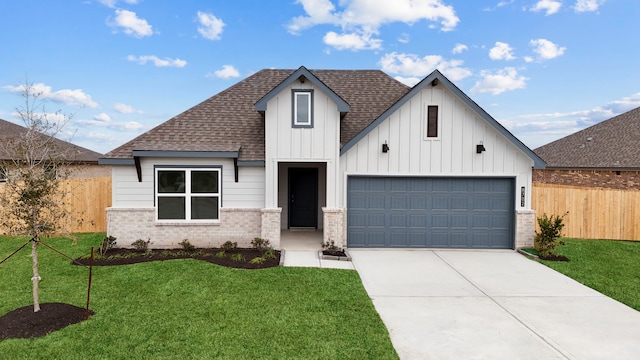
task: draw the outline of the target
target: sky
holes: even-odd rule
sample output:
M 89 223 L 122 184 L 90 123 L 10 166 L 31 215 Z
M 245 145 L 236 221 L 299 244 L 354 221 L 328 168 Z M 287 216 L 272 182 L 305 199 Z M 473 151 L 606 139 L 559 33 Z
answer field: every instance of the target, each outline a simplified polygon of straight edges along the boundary
M 302 65 L 310 69 L 379 69 L 411 87 L 436 68 L 526 145 L 533 149 L 640 106 L 640 2 L 636 0 L 239 0 L 1 0 L 0 7 L 0 118 L 20 124 L 16 109 L 24 106 L 25 83 L 38 93 L 39 105 L 51 121 L 66 122 L 62 138 L 97 152 L 107 152 L 192 107 L 254 73 L 265 68 L 296 69 Z

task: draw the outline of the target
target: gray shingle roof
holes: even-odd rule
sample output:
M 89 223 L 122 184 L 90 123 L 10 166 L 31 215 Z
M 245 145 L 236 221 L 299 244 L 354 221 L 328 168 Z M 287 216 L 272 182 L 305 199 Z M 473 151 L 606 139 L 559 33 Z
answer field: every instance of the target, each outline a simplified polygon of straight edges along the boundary
M 239 159 L 247 161 L 264 160 L 265 154 L 265 143 L 264 120 L 254 105 L 271 90 L 296 71 L 267 69 L 258 72 L 130 141 L 106 154 L 104 158 L 119 159 L 131 159 L 133 150 L 170 151 L 236 151 L 240 148 Z M 378 70 L 311 70 L 309 71 L 350 105 L 350 110 L 341 122 L 341 144 L 348 142 L 378 116 L 408 92 L 410 88 Z
M 59 150 L 67 154 L 71 154 L 72 158 L 68 159 L 73 162 L 86 163 L 98 163 L 98 159 L 102 157 L 103 155 L 97 152 L 76 145 L 56 138 L 54 138 L 55 143 Z M 27 128 L 24 127 L 5 120 L 0 119 L 0 141 L 6 144 L 21 136 L 27 132 Z M 11 160 L 15 155 L 15 153 L 11 153 L 10 149 L 2 149 L 5 147 L 0 147 L 0 161 L 5 160 Z
M 538 148 L 533 151 L 544 159 L 548 167 L 569 168 L 598 168 L 619 169 L 640 168 L 640 107 L 635 109 L 601 122 L 590 127 Z

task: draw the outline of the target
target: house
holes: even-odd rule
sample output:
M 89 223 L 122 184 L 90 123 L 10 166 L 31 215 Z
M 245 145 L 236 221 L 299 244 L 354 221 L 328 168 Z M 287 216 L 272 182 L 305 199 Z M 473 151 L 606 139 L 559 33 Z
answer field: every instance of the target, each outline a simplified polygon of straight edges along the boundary
M 545 170 L 534 170 L 534 183 L 541 183 L 587 187 L 640 190 L 640 107 L 639 107 L 538 148 L 533 151 L 548 164 Z
M 98 159 L 104 155 L 93 151 L 53 137 L 53 143 L 57 147 L 57 151 L 68 155 L 68 164 L 74 168 L 70 173 L 70 178 L 82 178 L 105 177 L 110 176 L 111 171 L 109 167 L 101 166 L 98 165 Z M 5 145 L 9 144 L 28 133 L 28 129 L 22 126 L 0 119 L 0 142 Z M 14 160 L 19 154 L 15 153 L 14 148 L 7 146 L 0 146 L 0 182 L 6 181 L 9 169 Z
M 535 213 L 530 206 L 532 167 L 544 167 L 543 161 L 436 70 L 411 89 L 378 70 L 309 70 L 302 66 L 296 70 L 264 69 L 106 154 L 99 162 L 112 166 L 113 190 L 112 207 L 108 209 L 108 232 L 122 244 L 149 238 L 155 247 L 174 247 L 185 238 L 195 245 L 216 247 L 228 240 L 244 245 L 257 236 L 268 240 L 279 249 L 281 232 L 290 229 L 321 229 L 324 241 L 334 241 L 338 246 L 357 247 L 512 248 L 533 244 Z

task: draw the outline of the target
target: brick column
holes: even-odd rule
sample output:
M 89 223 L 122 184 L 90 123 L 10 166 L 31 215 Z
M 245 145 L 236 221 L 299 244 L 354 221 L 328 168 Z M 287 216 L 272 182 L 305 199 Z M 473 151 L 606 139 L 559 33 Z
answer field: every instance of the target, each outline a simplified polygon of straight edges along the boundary
M 272 247 L 276 249 L 280 249 L 280 235 L 281 231 L 280 227 L 281 223 L 281 208 L 265 208 L 261 210 L 261 238 L 269 241 Z
M 535 214 L 536 214 L 535 210 L 516 210 L 516 222 L 515 241 L 516 249 L 524 247 L 533 247 L 534 243 L 535 228 L 536 218 Z
M 346 247 L 346 209 L 342 208 L 332 208 L 322 207 L 323 215 L 323 221 L 324 225 L 323 236 L 323 243 L 334 241 L 336 246 L 342 247 Z

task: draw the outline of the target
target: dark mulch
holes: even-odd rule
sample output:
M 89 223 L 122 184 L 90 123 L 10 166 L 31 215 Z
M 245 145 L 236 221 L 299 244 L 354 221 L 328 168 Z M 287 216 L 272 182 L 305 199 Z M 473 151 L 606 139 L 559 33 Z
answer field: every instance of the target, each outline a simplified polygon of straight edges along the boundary
M 276 251 L 276 258 L 267 260 L 260 264 L 251 264 L 250 260 L 263 254 L 259 251 L 254 249 L 237 249 L 225 251 L 225 257 L 221 258 L 214 256 L 222 249 L 198 249 L 192 252 L 181 250 L 151 250 L 147 252 L 136 252 L 130 249 L 110 249 L 102 259 L 94 259 L 93 266 L 110 266 L 125 265 L 153 261 L 162 261 L 176 259 L 192 258 L 228 267 L 247 269 L 261 269 L 279 266 L 281 253 Z M 85 320 L 85 309 L 68 304 L 60 303 L 45 303 L 40 305 L 42 310 L 34 314 L 32 305 L 23 307 L 12 311 L 0 317 L 0 340 L 16 338 L 30 338 L 39 337 L 68 326 Z M 86 258 L 78 258 L 71 263 L 89 265 L 90 260 Z M 230 258 L 234 254 L 241 254 L 246 261 L 235 261 Z M 95 313 L 90 311 L 91 316 Z
M 246 269 L 261 269 L 279 266 L 280 262 L 280 251 L 276 251 L 276 258 L 267 260 L 260 264 L 254 264 L 249 262 L 254 258 L 259 257 L 263 254 L 259 250 L 243 248 L 239 248 L 231 250 L 225 250 L 225 257 L 217 257 L 216 254 L 223 250 L 217 248 L 197 249 L 191 252 L 183 250 L 166 250 L 154 249 L 147 252 L 137 252 L 132 249 L 118 249 L 109 249 L 104 256 L 98 257 L 96 252 L 93 264 L 95 266 L 113 266 L 134 264 L 144 262 L 191 258 L 208 262 L 227 267 Z M 89 265 L 90 259 L 82 257 L 75 260 L 74 263 L 79 263 L 85 265 Z M 244 257 L 245 261 L 236 261 L 232 259 L 232 254 L 240 254 Z
M 0 340 L 21 338 L 24 339 L 43 336 L 54 331 L 61 329 L 69 325 L 75 324 L 85 320 L 85 309 L 68 304 L 60 303 L 45 303 L 40 305 L 41 309 L 38 313 L 33 311 L 33 305 L 26 306 L 12 311 L 0 317 Z M 91 310 L 90 315 L 95 314 Z
M 347 256 L 344 250 L 328 250 L 326 249 L 322 251 L 323 255 L 337 256 L 341 257 L 345 257 Z
M 568 262 L 571 260 L 565 256 L 556 254 L 551 254 L 553 255 L 545 256 L 540 256 L 538 255 L 541 260 L 556 261 L 563 261 Z

